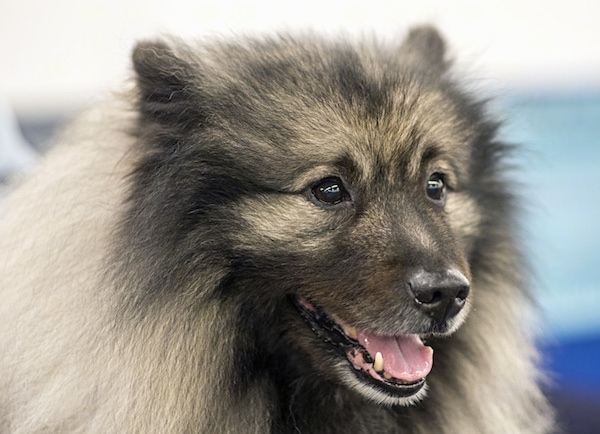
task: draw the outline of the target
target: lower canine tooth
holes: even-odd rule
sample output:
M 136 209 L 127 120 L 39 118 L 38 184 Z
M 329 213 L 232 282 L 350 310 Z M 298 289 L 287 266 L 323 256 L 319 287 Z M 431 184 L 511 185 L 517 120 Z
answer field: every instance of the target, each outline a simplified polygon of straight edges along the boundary
M 383 375 L 385 379 L 390 380 L 393 378 L 391 375 L 386 372 L 384 372 Z
M 378 372 L 384 371 L 383 370 L 383 357 L 381 353 L 379 352 L 377 352 L 375 356 L 375 360 L 373 366 L 374 370 Z

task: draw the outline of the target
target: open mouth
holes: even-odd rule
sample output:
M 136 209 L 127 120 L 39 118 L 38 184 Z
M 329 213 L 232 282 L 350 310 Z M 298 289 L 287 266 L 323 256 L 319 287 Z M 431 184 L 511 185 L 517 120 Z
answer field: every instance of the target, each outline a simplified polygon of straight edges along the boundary
M 433 362 L 433 348 L 424 345 L 419 334 L 406 334 L 394 336 L 385 336 L 359 330 L 343 322 L 333 314 L 328 314 L 323 308 L 315 306 L 303 298 L 296 298 L 294 303 L 304 319 L 316 335 L 346 357 L 356 376 L 361 381 L 369 384 L 381 392 L 398 397 L 411 397 L 420 391 L 425 385 L 425 378 L 430 372 Z

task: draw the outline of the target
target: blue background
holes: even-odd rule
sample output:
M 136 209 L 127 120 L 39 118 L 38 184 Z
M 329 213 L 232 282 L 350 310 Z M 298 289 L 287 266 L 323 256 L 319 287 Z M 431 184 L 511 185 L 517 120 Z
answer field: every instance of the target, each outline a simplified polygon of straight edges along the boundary
M 509 140 L 519 144 L 524 150 L 516 155 L 518 168 L 516 177 L 524 204 L 525 238 L 536 274 L 536 293 L 544 315 L 541 325 L 541 346 L 545 364 L 555 385 L 564 393 L 585 398 L 586 402 L 596 404 L 595 409 L 600 410 L 600 231 L 598 223 L 600 212 L 599 182 L 600 174 L 600 93 L 582 94 L 575 95 L 552 95 L 544 94 L 511 96 L 504 101 L 503 111 L 509 115 L 505 135 Z

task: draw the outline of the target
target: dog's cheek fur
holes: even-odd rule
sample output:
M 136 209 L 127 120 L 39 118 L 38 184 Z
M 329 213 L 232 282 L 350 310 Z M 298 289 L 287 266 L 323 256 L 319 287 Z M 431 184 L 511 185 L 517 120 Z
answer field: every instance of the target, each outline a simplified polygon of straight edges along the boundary
M 480 207 L 474 198 L 463 192 L 449 193 L 447 200 L 446 209 L 450 225 L 461 245 L 462 250 L 465 252 L 465 256 L 469 257 L 473 249 L 475 241 L 480 235 L 482 218 Z
M 240 223 L 240 231 L 230 235 L 238 250 L 253 251 L 263 254 L 268 253 L 275 258 L 287 252 L 295 252 L 299 254 L 314 254 L 318 257 L 318 252 L 327 250 L 332 241 L 344 220 L 344 216 L 333 217 L 331 212 L 321 209 L 314 205 L 301 194 L 269 194 L 243 198 L 234 204 L 232 213 Z

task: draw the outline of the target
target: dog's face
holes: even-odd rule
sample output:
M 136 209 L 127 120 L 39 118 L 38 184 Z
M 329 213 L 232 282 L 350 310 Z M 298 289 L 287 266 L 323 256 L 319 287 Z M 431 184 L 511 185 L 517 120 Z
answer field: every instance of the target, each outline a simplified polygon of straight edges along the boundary
M 426 377 L 432 367 L 432 350 L 423 343 L 428 337 L 448 335 L 457 329 L 465 318 L 470 302 L 470 273 L 467 258 L 468 233 L 462 234 L 460 224 L 466 219 L 457 208 L 474 203 L 463 190 L 468 180 L 468 139 L 452 121 L 451 106 L 441 95 L 426 89 L 411 89 L 415 92 L 408 117 L 396 115 L 407 112 L 401 91 L 391 93 L 391 113 L 375 121 L 343 116 L 318 129 L 319 135 L 297 144 L 296 149 L 310 146 L 312 154 L 266 169 L 263 180 L 279 175 L 273 182 L 272 191 L 244 197 L 232 206 L 242 227 L 231 235 L 246 264 L 253 264 L 255 274 L 266 276 L 262 286 L 278 296 L 287 295 L 298 320 L 290 322 L 288 330 L 293 342 L 310 356 L 314 365 L 374 402 L 392 405 L 409 404 L 424 395 Z M 286 160 L 293 158 L 289 149 Z M 468 216 L 469 223 L 478 217 Z
M 136 66 L 141 77 L 143 122 L 162 124 L 155 135 L 177 137 L 177 153 L 171 150 L 160 159 L 180 159 L 186 169 L 179 169 L 177 184 L 185 186 L 178 201 L 186 219 L 199 216 L 190 234 L 200 225 L 212 228 L 201 236 L 215 238 L 231 270 L 231 283 L 239 297 L 276 317 L 290 351 L 304 352 L 319 375 L 344 385 L 373 402 L 389 405 L 407 405 L 423 397 L 433 361 L 432 350 L 424 343 L 429 337 L 450 335 L 463 323 L 471 300 L 469 252 L 476 239 L 480 217 L 471 184 L 479 182 L 473 171 L 474 148 L 490 133 L 474 107 L 443 80 L 442 53 L 429 58 L 422 50 L 435 50 L 442 42 L 429 29 L 414 34 L 395 54 L 381 49 L 370 56 L 344 46 L 312 48 L 284 43 L 258 46 L 258 55 L 245 48 L 231 47 L 219 80 L 211 79 L 205 67 L 194 72 L 205 79 L 201 98 L 185 80 L 195 69 L 162 46 L 138 48 Z

